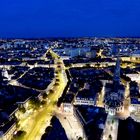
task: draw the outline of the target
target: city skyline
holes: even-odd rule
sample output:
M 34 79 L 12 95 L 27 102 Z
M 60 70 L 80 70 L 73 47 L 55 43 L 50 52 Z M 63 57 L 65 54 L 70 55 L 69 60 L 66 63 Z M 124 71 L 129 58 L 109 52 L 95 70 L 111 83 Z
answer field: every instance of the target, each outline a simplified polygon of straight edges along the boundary
M 132 38 L 77 38 L 72 39 L 18 39 L 0 40 L 0 122 L 0 139 L 5 140 L 54 140 L 58 139 L 63 140 L 122 140 L 124 137 L 124 132 L 126 135 L 125 140 L 140 140 L 139 130 L 140 128 L 140 50 L 140 39 Z
M 0 140 L 124 140 L 124 135 L 126 140 L 140 140 L 140 46 L 140 0 L 26 0 L 18 1 L 5 0 L 0 2 Z

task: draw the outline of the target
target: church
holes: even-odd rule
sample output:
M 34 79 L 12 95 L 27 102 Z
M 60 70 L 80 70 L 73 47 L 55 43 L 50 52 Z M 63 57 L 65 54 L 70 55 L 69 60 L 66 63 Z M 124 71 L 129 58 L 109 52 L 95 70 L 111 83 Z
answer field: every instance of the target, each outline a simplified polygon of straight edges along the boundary
M 121 84 L 120 79 L 120 59 L 118 55 L 117 58 L 115 69 L 114 72 L 114 77 L 112 83 L 106 83 L 105 88 L 104 104 L 106 112 L 107 112 L 111 115 L 115 115 L 117 113 L 123 112 L 124 108 L 123 106 L 124 100 L 124 93 L 125 89 L 123 85 Z

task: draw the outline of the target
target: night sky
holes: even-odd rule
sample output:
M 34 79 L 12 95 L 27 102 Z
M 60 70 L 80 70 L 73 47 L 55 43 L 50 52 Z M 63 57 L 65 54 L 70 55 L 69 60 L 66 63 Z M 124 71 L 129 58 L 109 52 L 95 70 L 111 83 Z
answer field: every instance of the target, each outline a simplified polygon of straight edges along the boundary
M 140 0 L 0 0 L 0 37 L 12 38 L 17 37 L 17 38 L 48 37 L 73 37 L 86 36 L 109 37 L 113 36 L 114 37 L 119 36 L 140 37 Z

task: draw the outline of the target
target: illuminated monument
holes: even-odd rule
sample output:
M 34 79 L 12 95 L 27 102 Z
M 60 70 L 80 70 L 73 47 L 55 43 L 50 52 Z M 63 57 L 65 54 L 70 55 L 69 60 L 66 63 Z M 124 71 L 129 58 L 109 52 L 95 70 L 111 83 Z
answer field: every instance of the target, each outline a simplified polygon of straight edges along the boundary
M 124 109 L 123 105 L 124 97 L 124 91 L 125 91 L 124 87 L 120 82 L 120 59 L 118 54 L 117 58 L 114 74 L 113 82 L 111 83 L 107 83 L 105 89 L 105 95 L 104 99 L 105 109 L 109 114 L 114 115 L 117 113 L 123 112 Z

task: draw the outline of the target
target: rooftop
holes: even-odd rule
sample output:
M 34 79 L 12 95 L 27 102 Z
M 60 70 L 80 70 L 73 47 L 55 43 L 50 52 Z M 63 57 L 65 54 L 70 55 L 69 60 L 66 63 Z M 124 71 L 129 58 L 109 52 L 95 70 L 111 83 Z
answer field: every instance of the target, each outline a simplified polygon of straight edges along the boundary
M 12 119 L 12 120 L 8 122 L 2 127 L 0 127 L 0 131 L 5 135 L 10 129 L 10 128 L 14 126 L 16 122 L 15 119 Z
M 103 128 L 104 129 L 107 116 L 107 115 L 104 108 L 97 107 L 93 106 L 75 106 L 76 108 L 76 113 L 78 116 L 80 120 L 80 121 L 84 123 L 84 127 L 88 140 L 94 140 L 92 139 L 100 140 L 103 132 Z
M 131 104 L 140 104 L 140 99 L 138 98 L 131 98 Z
M 79 98 L 85 98 L 89 99 L 94 100 L 96 96 L 96 93 L 93 88 L 89 88 L 91 89 L 85 89 L 81 90 L 78 92 L 76 97 Z

